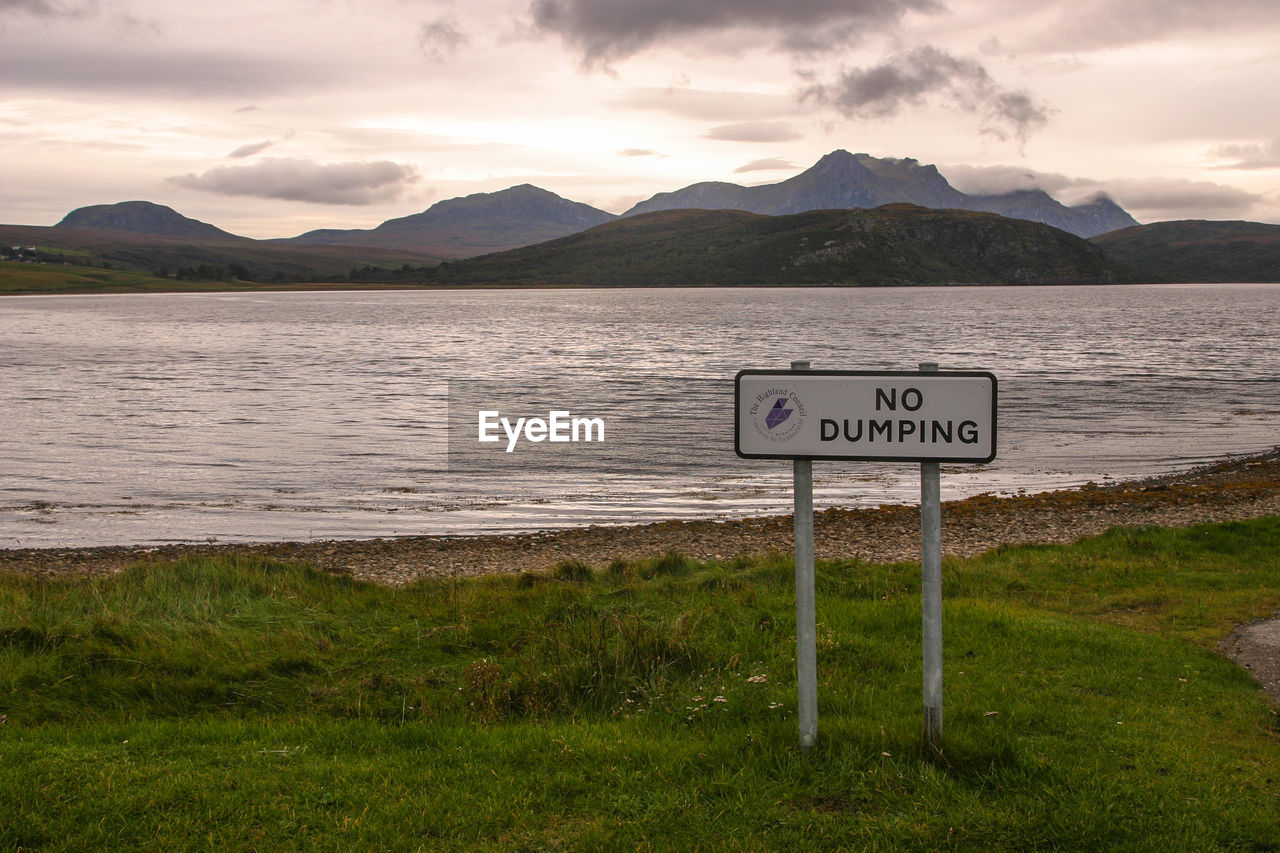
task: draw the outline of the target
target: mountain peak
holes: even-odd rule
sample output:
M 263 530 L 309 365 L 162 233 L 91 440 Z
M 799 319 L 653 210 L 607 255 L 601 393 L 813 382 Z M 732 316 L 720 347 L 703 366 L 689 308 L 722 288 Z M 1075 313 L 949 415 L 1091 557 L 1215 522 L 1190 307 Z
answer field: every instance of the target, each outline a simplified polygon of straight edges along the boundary
M 875 159 L 864 153 L 852 154 L 843 149 L 838 149 L 823 156 L 805 172 L 817 174 L 846 174 L 852 171 L 860 171 L 866 168 L 866 161 Z
M 438 201 L 422 212 L 388 220 L 371 230 L 334 231 L 330 230 L 309 232 L 294 238 L 291 242 L 381 246 L 452 257 L 477 255 L 545 241 L 586 229 L 613 219 L 614 215 L 582 203 L 570 201 L 550 191 L 528 183 L 523 183 L 502 190 L 478 193 Z
M 1084 207 L 1095 206 L 1105 208 L 1121 209 L 1121 207 L 1110 195 L 1104 192 L 1098 192 L 1089 197 L 1079 204 L 1072 206 L 1077 209 Z

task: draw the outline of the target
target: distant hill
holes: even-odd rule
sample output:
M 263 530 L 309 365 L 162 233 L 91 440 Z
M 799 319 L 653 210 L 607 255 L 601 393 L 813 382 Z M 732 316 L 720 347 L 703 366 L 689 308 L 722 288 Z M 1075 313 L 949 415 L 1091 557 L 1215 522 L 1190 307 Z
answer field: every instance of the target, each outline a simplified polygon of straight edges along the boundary
M 169 207 L 146 201 L 128 201 L 114 204 L 89 206 L 77 209 L 68 214 L 54 227 L 83 230 L 105 230 L 158 236 L 197 239 L 245 240 L 212 225 L 183 216 Z
M 346 280 L 368 281 L 381 281 L 388 277 L 387 271 L 408 266 L 417 267 L 438 262 L 438 258 L 409 252 L 368 247 L 332 246 L 290 246 L 238 237 L 198 238 L 168 236 L 107 229 L 71 228 L 61 223 L 55 227 L 0 225 L 0 256 L 32 262 L 132 271 L 163 277 L 183 277 L 208 280 L 272 282 Z
M 1211 282 L 1280 282 L 1280 225 L 1240 221 L 1180 220 L 1133 227 L 1095 237 L 1091 241 L 1117 260 L 1143 268 L 1159 281 Z
M 439 202 L 420 213 L 387 221 L 372 230 L 316 230 L 278 243 L 374 246 L 407 250 L 445 257 L 467 257 L 539 243 L 580 231 L 614 219 L 614 215 L 582 203 L 571 201 L 527 183 L 501 191 L 475 194 Z
M 595 286 L 796 285 L 842 284 L 846 285 L 1120 283 L 1141 278 L 1133 271 L 1108 259 L 1100 249 L 1085 240 L 1047 226 L 988 213 L 930 209 L 910 204 L 896 204 L 865 211 L 825 210 L 778 216 L 728 210 L 676 210 L 634 215 L 543 244 L 441 265 L 425 272 L 429 283 L 449 285 L 532 284 Z
M 723 182 L 698 183 L 674 192 L 661 193 L 632 207 L 623 216 L 663 210 L 686 209 L 732 209 L 777 216 L 822 209 L 862 209 L 903 202 L 930 208 L 982 211 L 1044 223 L 1080 236 L 1091 236 L 1138 223 L 1113 201 L 1104 198 L 1076 207 L 1066 207 L 1040 190 L 988 196 L 971 196 L 953 188 L 933 165 L 922 165 L 914 159 L 884 159 L 838 150 L 823 156 L 813 167 L 792 178 L 773 184 L 749 187 Z

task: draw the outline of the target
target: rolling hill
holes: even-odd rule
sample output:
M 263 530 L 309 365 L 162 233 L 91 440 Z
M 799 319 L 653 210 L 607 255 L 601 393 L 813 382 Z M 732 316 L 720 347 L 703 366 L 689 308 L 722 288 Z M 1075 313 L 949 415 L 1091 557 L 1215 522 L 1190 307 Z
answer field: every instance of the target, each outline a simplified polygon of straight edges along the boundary
M 1047 226 L 986 213 L 930 209 L 908 204 L 894 204 L 867 211 L 825 210 L 776 217 L 728 210 L 673 210 L 627 217 L 560 239 L 499 254 L 448 263 L 423 272 L 427 283 L 446 285 L 696 286 L 703 285 L 843 285 L 1119 283 L 1140 280 L 1142 274 L 1108 259 L 1100 249 L 1085 240 Z
M 1280 282 L 1280 225 L 1241 221 L 1181 220 L 1155 223 L 1124 229 L 1093 238 L 1092 242 L 1117 260 L 1146 270 L 1158 280 L 1177 282 Z
M 238 241 L 246 239 L 222 230 L 212 225 L 183 216 L 169 207 L 146 201 L 129 201 L 114 204 L 83 207 L 71 212 L 53 227 L 81 230 L 100 230 L 199 240 L 227 240 Z
M 311 244 L 365 246 L 399 249 L 444 257 L 469 257 L 538 243 L 587 229 L 611 220 L 615 216 L 585 204 L 568 200 L 541 188 L 525 184 L 497 192 L 482 193 L 441 201 L 420 213 L 387 221 L 373 229 L 363 230 L 322 229 L 277 242 L 292 244 Z

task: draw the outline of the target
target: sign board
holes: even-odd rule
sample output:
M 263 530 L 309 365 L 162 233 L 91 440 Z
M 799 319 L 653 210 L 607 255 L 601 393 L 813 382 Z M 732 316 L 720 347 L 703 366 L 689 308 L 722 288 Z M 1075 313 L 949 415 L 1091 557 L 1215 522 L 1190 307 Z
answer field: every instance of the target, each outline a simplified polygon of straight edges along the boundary
M 987 463 L 996 456 L 996 377 L 988 371 L 892 372 L 789 370 L 740 370 L 735 379 L 735 452 L 745 458 L 808 459 Z

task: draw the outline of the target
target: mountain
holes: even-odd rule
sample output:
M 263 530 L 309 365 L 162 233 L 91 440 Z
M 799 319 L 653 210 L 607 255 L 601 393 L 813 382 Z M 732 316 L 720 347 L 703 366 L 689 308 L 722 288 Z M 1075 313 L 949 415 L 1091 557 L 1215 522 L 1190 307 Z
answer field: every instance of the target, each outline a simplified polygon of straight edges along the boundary
M 74 210 L 53 227 L 83 230 L 105 230 L 168 237 L 178 237 L 196 239 L 211 239 L 240 240 L 245 239 L 224 231 L 212 225 L 183 216 L 169 207 L 146 201 L 129 201 L 114 204 L 88 206 Z
M 447 263 L 423 272 L 429 284 L 448 285 L 696 286 L 701 285 L 843 285 L 1119 283 L 1136 280 L 1142 276 L 1110 259 L 1090 242 L 1047 226 L 987 213 L 929 209 L 907 203 L 859 211 L 825 209 L 777 217 L 735 210 L 675 210 L 633 215 L 546 243 L 482 257 Z
M 1180 220 L 1132 227 L 1094 237 L 1091 241 L 1113 258 L 1148 271 L 1160 281 L 1213 282 L 1280 282 L 1280 225 L 1241 221 Z
M 1139 224 L 1122 208 L 1104 194 L 1085 204 L 1070 207 L 1063 205 L 1041 190 L 1029 190 L 991 196 L 970 196 L 962 209 L 981 210 L 1006 216 L 1040 222 L 1086 238 Z
M 371 230 L 317 230 L 281 242 L 301 244 L 358 245 L 400 249 L 448 257 L 466 257 L 530 245 L 574 233 L 614 219 L 614 215 L 582 203 L 571 201 L 527 183 L 501 191 L 475 194 L 439 202 L 420 213 L 387 221 Z
M 982 211 L 1039 222 L 1085 237 L 1137 224 L 1125 211 L 1109 199 L 1101 198 L 1079 207 L 1067 207 L 1039 190 L 988 196 L 971 196 L 953 188 L 933 165 L 922 165 L 914 159 L 884 159 L 838 150 L 823 156 L 814 166 L 796 176 L 776 184 L 749 187 L 723 182 L 698 183 L 674 192 L 661 193 L 633 207 L 622 216 L 672 209 L 734 209 L 776 216 L 823 209 L 862 209 L 903 202 L 930 208 Z
M 959 208 L 967 196 L 951 187 L 934 166 L 922 166 L 915 160 L 880 160 L 865 154 L 854 155 L 839 149 L 822 157 L 814 166 L 794 177 L 776 184 L 749 187 L 723 182 L 698 183 L 677 191 L 658 194 L 626 211 L 623 216 L 672 209 L 734 209 L 774 216 L 826 209 L 854 209 L 871 208 L 897 202 L 906 202 L 929 208 Z

